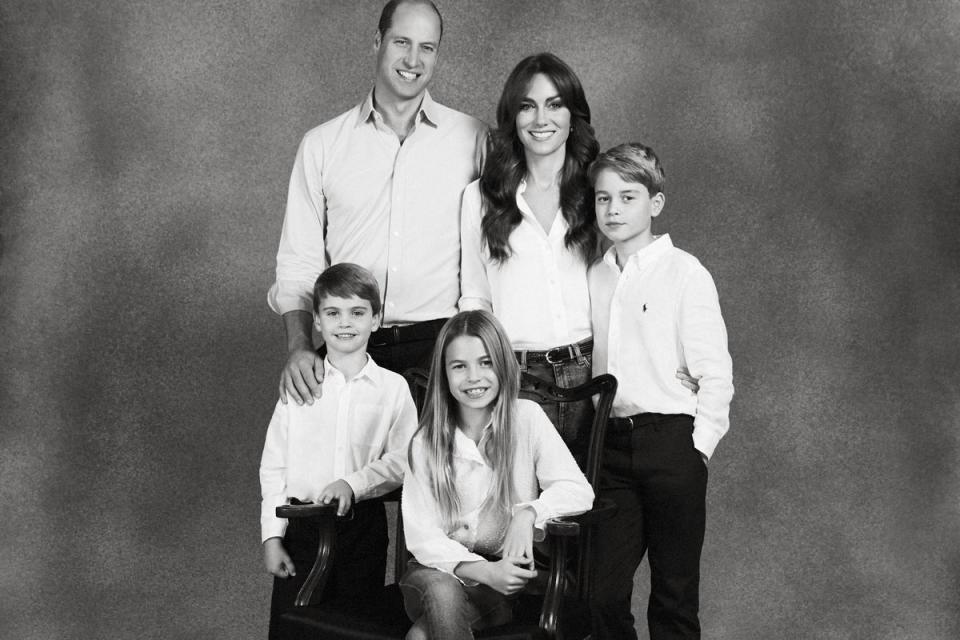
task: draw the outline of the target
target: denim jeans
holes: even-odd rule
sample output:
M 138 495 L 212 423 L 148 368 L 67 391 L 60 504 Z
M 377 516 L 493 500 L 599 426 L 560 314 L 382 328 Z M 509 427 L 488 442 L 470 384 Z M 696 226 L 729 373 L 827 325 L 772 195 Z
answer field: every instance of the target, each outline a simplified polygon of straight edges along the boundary
M 434 568 L 423 566 L 414 560 L 410 560 L 406 571 L 399 583 L 408 617 L 415 623 L 422 618 L 428 638 L 450 640 L 473 639 L 473 630 L 504 624 L 512 619 L 513 600 L 486 585 L 466 586 L 454 576 Z
M 594 414 L 593 402 L 588 399 L 580 402 L 567 403 L 539 402 L 541 406 L 568 446 L 578 462 L 582 462 L 586 451 L 587 439 Z M 543 362 L 527 363 L 525 371 L 558 387 L 575 387 L 589 382 L 592 377 L 592 355 L 585 355 L 582 363 L 576 359 L 554 364 Z M 528 385 L 521 384 L 521 397 L 525 397 L 524 391 L 530 389 Z

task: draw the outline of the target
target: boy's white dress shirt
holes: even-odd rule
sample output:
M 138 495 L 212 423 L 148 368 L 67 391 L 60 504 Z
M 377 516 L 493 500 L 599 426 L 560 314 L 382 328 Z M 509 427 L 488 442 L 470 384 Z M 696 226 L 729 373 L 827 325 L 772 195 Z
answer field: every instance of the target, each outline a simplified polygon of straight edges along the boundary
M 352 487 L 356 501 L 381 495 L 399 486 L 403 479 L 408 444 L 417 426 L 416 410 L 406 382 L 402 376 L 381 368 L 370 357 L 360 373 L 349 380 L 326 359 L 322 386 L 323 396 L 311 405 L 278 402 L 268 428 L 260 466 L 262 496 L 261 519 L 262 540 L 284 535 L 287 520 L 275 517 L 275 509 L 293 498 L 314 503 L 324 488 L 333 481 L 343 479 Z
M 511 513 L 493 517 L 482 507 L 493 485 L 494 473 L 482 453 L 489 431 L 489 425 L 480 440 L 479 446 L 457 429 L 455 434 L 453 467 L 455 486 L 461 506 L 461 514 L 451 532 L 443 528 L 439 504 L 432 495 L 422 463 L 424 443 L 419 435 L 411 445 L 415 470 L 404 478 L 402 506 L 406 546 L 420 564 L 452 573 L 459 563 L 484 560 L 477 552 L 492 555 L 500 555 Z M 594 492 L 553 425 L 536 402 L 517 400 L 513 476 L 517 501 L 512 510 L 531 505 L 536 512 L 535 527 L 541 529 L 547 519 L 584 512 L 593 506 Z
M 615 249 L 611 248 L 589 273 L 594 333 L 593 374 L 610 373 L 617 377 L 619 383 L 612 414 L 623 418 L 639 413 L 686 414 L 694 417 L 693 446 L 709 458 L 729 426 L 729 407 L 733 396 L 732 363 L 727 347 L 727 335 L 713 278 L 695 257 L 675 247 L 667 234 L 628 258 L 622 271 L 617 267 Z M 694 395 L 680 383 L 675 374 L 680 367 L 686 367 L 699 381 L 699 392 Z
M 581 341 L 591 336 L 590 306 L 585 263 L 578 253 L 567 248 L 563 240 L 569 227 L 561 212 L 557 213 L 549 232 L 545 232 L 524 198 L 526 183 L 522 181 L 515 198 L 523 219 L 508 238 L 513 255 L 500 265 L 489 258 L 489 252 L 482 245 L 481 225 L 483 208 L 478 180 L 465 188 L 461 213 L 461 295 L 458 308 L 465 310 L 480 308 L 487 304 L 504 327 L 514 348 L 518 350 L 544 350 Z
M 277 256 L 276 281 L 268 293 L 268 305 L 280 315 L 293 310 L 311 311 L 312 288 L 318 274 L 331 264 L 351 261 L 367 268 L 375 275 L 384 298 L 383 325 L 405 324 L 453 316 L 459 296 L 459 213 L 463 188 L 478 176 L 484 152 L 487 128 L 481 121 L 437 103 L 425 92 L 413 129 L 402 144 L 374 107 L 371 92 L 361 104 L 306 133 L 299 147 L 290 180 L 285 217 Z

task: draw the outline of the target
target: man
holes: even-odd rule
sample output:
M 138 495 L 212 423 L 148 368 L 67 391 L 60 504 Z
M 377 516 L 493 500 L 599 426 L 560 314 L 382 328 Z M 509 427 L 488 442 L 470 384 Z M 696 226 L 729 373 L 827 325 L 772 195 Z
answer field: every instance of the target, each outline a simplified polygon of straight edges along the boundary
M 288 359 L 280 378 L 280 400 L 311 403 L 319 395 L 323 361 L 315 351 L 311 334 L 310 291 L 317 274 L 332 263 L 355 262 L 372 270 L 384 295 L 383 327 L 371 336 L 369 350 L 378 364 L 395 371 L 426 363 L 442 322 L 455 313 L 459 294 L 459 212 L 462 189 L 479 175 L 487 128 L 478 120 L 433 102 L 427 90 L 436 65 L 442 32 L 442 17 L 430 0 L 391 0 L 383 9 L 374 42 L 377 66 L 374 88 L 360 105 L 308 132 L 300 145 L 291 177 L 284 223 L 277 258 L 276 280 L 268 295 L 269 306 L 283 317 L 287 337 Z

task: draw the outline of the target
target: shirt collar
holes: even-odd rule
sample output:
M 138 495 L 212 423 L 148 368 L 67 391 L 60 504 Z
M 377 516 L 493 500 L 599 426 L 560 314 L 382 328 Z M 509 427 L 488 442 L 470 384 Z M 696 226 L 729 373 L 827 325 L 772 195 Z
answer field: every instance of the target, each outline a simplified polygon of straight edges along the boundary
M 453 456 L 481 464 L 488 465 L 479 448 L 489 436 L 492 426 L 492 422 L 485 426 L 479 443 L 475 443 L 472 439 L 465 435 L 460 428 L 455 428 Z
M 652 243 L 642 248 L 628 257 L 624 267 L 633 262 L 638 266 L 649 264 L 668 252 L 674 246 L 669 234 L 663 234 L 655 239 Z M 620 270 L 616 261 L 616 251 L 615 246 L 611 246 L 604 255 L 603 261 L 618 271 Z
M 432 98 L 428 91 L 425 90 L 415 121 L 415 125 L 421 121 L 426 123 L 435 128 L 439 127 L 442 119 L 442 115 L 439 106 Z M 357 125 L 369 122 L 372 118 L 381 117 L 376 111 L 374 107 L 373 96 L 373 91 L 371 88 L 360 107 L 359 117 Z
M 526 179 L 522 179 L 518 186 L 515 198 L 518 208 L 523 215 L 536 223 L 537 228 L 541 227 L 526 200 L 522 195 L 527 189 Z M 567 228 L 566 220 L 562 213 L 562 209 L 558 209 L 558 214 L 550 230 L 547 230 L 548 235 L 556 225 L 560 225 L 559 228 L 565 235 Z
M 358 380 L 365 378 L 371 382 L 374 386 L 381 386 L 383 375 L 382 370 L 368 354 L 366 363 L 356 375 L 352 379 Z M 328 357 L 324 359 L 324 365 L 325 377 L 331 375 L 338 377 L 341 381 L 346 382 L 344 375 L 336 366 L 331 363 Z

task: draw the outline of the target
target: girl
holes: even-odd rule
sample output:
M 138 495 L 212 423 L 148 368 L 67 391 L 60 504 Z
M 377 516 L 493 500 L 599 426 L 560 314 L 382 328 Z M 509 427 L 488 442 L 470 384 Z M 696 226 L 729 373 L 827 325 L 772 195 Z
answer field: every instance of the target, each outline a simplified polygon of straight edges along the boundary
M 442 327 L 433 357 L 424 410 L 408 452 L 410 471 L 404 479 L 402 507 L 407 547 L 414 557 L 400 582 L 408 615 L 415 622 L 406 638 L 473 638 L 472 630 L 509 622 L 512 615 L 510 596 L 521 590 L 536 573 L 533 569 L 533 540 L 547 518 L 584 512 L 592 506 L 594 493 L 558 433 L 537 403 L 518 399 L 519 370 L 503 328 L 489 312 L 477 310 L 457 314 Z

